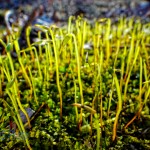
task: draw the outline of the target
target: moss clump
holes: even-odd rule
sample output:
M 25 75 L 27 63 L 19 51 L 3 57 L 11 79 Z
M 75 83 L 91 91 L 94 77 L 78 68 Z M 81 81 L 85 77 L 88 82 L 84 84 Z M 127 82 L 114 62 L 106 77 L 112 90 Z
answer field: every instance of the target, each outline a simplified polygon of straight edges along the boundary
M 50 27 L 38 25 L 27 28 L 26 33 L 26 37 L 27 43 L 26 48 L 20 48 L 18 41 L 18 33 L 8 36 L 6 43 L 1 40 L 0 41 L 6 51 L 6 55 L 0 55 L 0 97 L 1 102 L 0 113 L 2 117 L 1 124 L 0 147 L 8 149 L 18 147 L 22 149 L 27 146 L 30 149 L 40 148 L 55 149 L 100 149 L 100 147 L 106 149 L 123 149 L 123 146 L 134 147 L 136 146 L 131 142 L 138 143 L 146 149 L 150 140 L 147 135 L 149 131 L 149 104 L 150 90 L 149 86 L 150 72 L 150 50 L 149 46 L 150 40 L 150 24 L 141 24 L 139 20 L 129 19 L 129 20 L 121 18 L 117 23 L 113 24 L 110 19 L 101 19 L 92 24 L 81 18 L 76 19 L 70 16 L 68 26 L 60 28 L 52 25 Z M 18 112 L 19 109 L 26 114 L 25 108 L 30 107 L 37 112 L 36 118 L 31 119 L 27 118 L 28 123 L 25 125 L 22 122 Z M 15 134 L 10 134 L 6 127 L 9 122 L 9 116 L 12 116 L 18 128 Z M 32 28 L 38 29 L 37 37 L 32 37 Z M 10 55 L 13 50 L 17 55 L 17 59 L 13 59 Z M 24 126 L 31 124 L 30 132 Z M 142 138 L 138 137 L 142 134 Z M 146 120 L 146 123 L 142 123 Z

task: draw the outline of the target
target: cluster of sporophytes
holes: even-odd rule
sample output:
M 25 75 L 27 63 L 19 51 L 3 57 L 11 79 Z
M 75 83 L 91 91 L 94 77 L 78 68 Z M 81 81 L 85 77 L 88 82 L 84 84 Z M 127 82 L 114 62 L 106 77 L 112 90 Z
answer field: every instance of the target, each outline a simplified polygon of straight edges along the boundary
M 150 102 L 150 44 L 150 24 L 141 24 L 140 20 L 128 19 L 121 18 L 117 23 L 112 23 L 110 19 L 103 19 L 97 20 L 92 24 L 85 19 L 70 17 L 69 19 L 68 26 L 59 28 L 53 24 L 49 27 L 42 25 L 29 26 L 26 30 L 26 48 L 20 48 L 18 40 L 20 36 L 19 32 L 15 32 L 11 35 L 7 36 L 7 41 L 0 40 L 0 42 L 6 52 L 6 55 L 0 55 L 0 104 L 1 102 L 0 113 L 1 117 L 0 124 L 1 131 L 0 138 L 1 146 L 5 149 L 15 147 L 16 145 L 21 147 L 20 143 L 24 142 L 24 146 L 29 148 L 44 146 L 48 148 L 73 149 L 106 149 L 113 147 L 120 150 L 124 146 L 134 142 L 142 145 L 145 148 L 149 148 L 150 138 L 146 140 L 144 134 L 147 133 L 150 120 L 149 110 Z M 42 105 L 46 105 L 38 114 L 36 119 L 31 123 L 25 108 L 30 107 L 36 111 Z M 17 126 L 15 133 L 10 133 L 7 127 L 10 115 Z M 23 112 L 27 119 L 27 123 L 23 124 L 19 113 L 19 109 Z M 37 37 L 33 39 L 30 34 L 34 28 L 38 29 Z M 13 59 L 11 55 L 12 50 L 17 54 L 17 58 Z M 141 126 L 143 120 L 147 120 L 144 125 Z M 143 138 L 137 136 L 143 132 Z M 26 126 L 29 126 L 30 130 L 26 129 Z

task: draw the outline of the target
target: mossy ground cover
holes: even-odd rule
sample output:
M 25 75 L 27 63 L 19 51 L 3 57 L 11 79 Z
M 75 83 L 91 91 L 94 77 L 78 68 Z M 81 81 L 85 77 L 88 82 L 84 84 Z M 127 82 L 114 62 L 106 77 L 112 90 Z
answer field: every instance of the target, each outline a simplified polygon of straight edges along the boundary
M 120 18 L 118 22 L 112 23 L 110 19 L 100 19 L 92 23 L 80 17 L 76 18 L 70 17 L 67 26 L 60 28 L 54 25 L 49 26 L 40 25 L 30 26 L 26 29 L 25 38 L 27 43 L 23 47 L 19 44 L 20 30 L 7 36 L 5 43 L 1 38 L 0 42 L 6 54 L 0 56 L 0 114 L 1 118 L 0 123 L 0 148 L 5 149 L 76 149 L 97 149 L 132 149 L 137 147 L 143 149 L 150 149 L 150 139 L 149 135 L 150 131 L 150 117 L 149 113 L 150 99 L 150 88 L 149 84 L 150 80 L 150 23 L 143 24 L 138 20 Z M 11 116 L 16 125 L 15 133 L 11 133 L 8 127 Z M 36 113 L 30 119 L 25 109 L 31 107 Z M 27 119 L 27 123 L 23 124 L 19 114 L 19 109 L 23 112 Z M 38 30 L 36 37 L 31 35 L 33 28 Z M 11 52 L 15 52 L 17 56 L 14 60 Z

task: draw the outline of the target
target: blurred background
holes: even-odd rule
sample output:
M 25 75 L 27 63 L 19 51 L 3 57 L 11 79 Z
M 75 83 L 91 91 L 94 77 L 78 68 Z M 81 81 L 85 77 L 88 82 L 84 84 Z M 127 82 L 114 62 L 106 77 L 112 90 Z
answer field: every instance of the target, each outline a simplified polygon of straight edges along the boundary
M 7 25 L 7 29 L 13 22 L 17 23 L 21 26 L 38 23 L 39 24 L 49 25 L 53 23 L 56 23 L 61 26 L 67 22 L 68 18 L 72 15 L 76 16 L 81 15 L 86 18 L 90 21 L 93 21 L 94 19 L 105 18 L 110 18 L 114 21 L 117 21 L 120 16 L 126 17 L 128 18 L 132 17 L 139 18 L 144 22 L 149 22 L 150 20 L 150 0 L 0 0 L 0 28 Z

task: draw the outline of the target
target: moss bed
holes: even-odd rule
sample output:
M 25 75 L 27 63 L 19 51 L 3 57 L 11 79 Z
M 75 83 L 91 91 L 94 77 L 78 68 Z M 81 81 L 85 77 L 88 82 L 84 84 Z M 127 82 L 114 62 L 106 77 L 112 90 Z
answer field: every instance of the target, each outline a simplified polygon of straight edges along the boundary
M 121 18 L 113 24 L 110 19 L 100 19 L 91 24 L 88 20 L 79 17 L 69 17 L 68 25 L 60 28 L 54 25 L 49 26 L 39 25 L 31 26 L 27 27 L 25 34 L 25 44 L 21 45 L 20 42 L 22 36 L 21 28 L 6 37 L 6 40 L 1 39 L 0 42 L 3 48 L 3 55 L 0 55 L 0 147 L 5 150 L 10 149 L 39 149 L 82 150 L 86 149 L 91 150 L 108 149 L 112 150 L 139 149 L 150 149 L 150 114 L 149 110 L 150 104 L 150 23 L 142 23 L 138 20 Z M 9 130 L 10 116 L 17 127 L 13 133 Z M 24 124 L 21 119 L 19 113 L 20 109 L 27 117 L 28 121 Z M 36 112 L 30 119 L 25 109 L 29 107 Z M 32 34 L 36 28 L 36 34 Z

